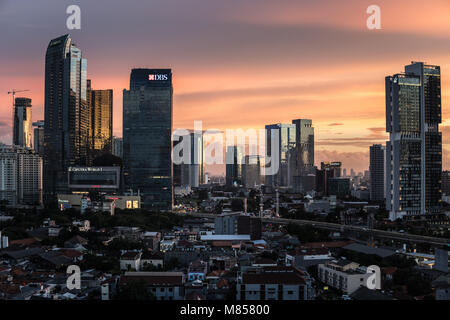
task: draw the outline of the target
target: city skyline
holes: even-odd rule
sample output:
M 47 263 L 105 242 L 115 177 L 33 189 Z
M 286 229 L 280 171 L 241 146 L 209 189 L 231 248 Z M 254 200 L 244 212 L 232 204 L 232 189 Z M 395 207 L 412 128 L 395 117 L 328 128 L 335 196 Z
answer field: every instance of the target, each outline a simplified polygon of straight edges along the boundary
M 449 114 L 445 107 L 448 94 L 448 71 L 450 64 L 450 48 L 445 31 L 449 23 L 443 14 L 449 5 L 439 0 L 432 8 L 417 1 L 409 8 L 385 1 L 378 3 L 383 9 L 382 30 L 370 31 L 365 28 L 365 5 L 352 0 L 338 7 L 329 0 L 320 5 L 301 1 L 302 10 L 292 10 L 298 5 L 285 0 L 273 18 L 267 14 L 275 9 L 270 4 L 262 5 L 245 20 L 242 13 L 252 9 L 246 4 L 203 3 L 204 16 L 188 12 L 186 4 L 179 4 L 186 25 L 182 33 L 173 22 L 179 16 L 169 10 L 172 3 L 157 2 L 151 7 L 136 1 L 130 11 L 120 10 L 122 4 L 112 1 L 107 6 L 80 1 L 85 19 L 80 31 L 74 30 L 71 34 L 89 61 L 88 77 L 102 88 L 112 88 L 114 92 L 114 136 L 122 136 L 122 90 L 127 87 L 129 70 L 135 67 L 171 67 L 174 74 L 174 128 L 191 128 L 194 120 L 203 120 L 204 128 L 224 129 L 229 128 L 261 128 L 270 123 L 287 123 L 296 118 L 312 119 L 316 127 L 315 164 L 330 160 L 343 162 L 343 168 L 354 168 L 357 172 L 367 170 L 369 163 L 368 147 L 375 143 L 384 144 L 388 138 L 384 126 L 384 78 L 412 60 L 441 65 L 443 89 L 443 168 L 448 169 L 450 164 L 447 138 Z M 11 143 L 10 97 L 5 93 L 13 88 L 30 90 L 25 96 L 33 99 L 33 122 L 43 119 L 44 83 L 43 79 L 45 44 L 48 40 L 67 33 L 63 14 L 60 22 L 43 17 L 65 9 L 68 2 L 63 1 L 35 18 L 34 14 L 40 9 L 29 3 L 26 8 L 3 0 L 0 4 L 0 24 L 5 31 L 0 31 L 9 45 L 1 52 L 1 66 L 4 71 L 0 77 L 0 90 L 6 91 L 0 97 L 0 103 L 5 106 L 0 114 L 0 142 Z M 13 38 L 5 32 L 12 27 L 31 32 Z M 151 21 L 159 21 L 157 30 L 144 35 Z M 28 23 L 17 24 L 12 19 L 20 13 Z M 423 12 L 433 14 L 433 22 L 421 17 Z M 217 10 L 221 12 L 219 22 L 213 22 Z M 114 37 L 123 44 L 118 49 L 114 45 Z M 243 33 L 236 36 L 235 23 Z M 404 17 L 410 17 L 414 23 L 405 23 Z M 143 32 L 131 18 L 143 25 Z M 394 50 L 379 50 L 380 45 Z M 349 53 L 354 58 L 350 62 L 346 57 Z M 273 43 L 269 49 L 265 45 L 266 41 Z M 25 42 L 28 50 L 20 50 Z M 244 47 L 241 40 L 250 40 Z M 291 37 L 278 37 L 282 33 Z M 130 22 L 117 24 L 113 21 Z

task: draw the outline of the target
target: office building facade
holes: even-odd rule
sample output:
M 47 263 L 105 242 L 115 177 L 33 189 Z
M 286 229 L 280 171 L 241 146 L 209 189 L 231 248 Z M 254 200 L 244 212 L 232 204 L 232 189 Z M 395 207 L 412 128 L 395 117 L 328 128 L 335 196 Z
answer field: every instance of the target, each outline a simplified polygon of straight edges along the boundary
M 34 128 L 33 133 L 33 146 L 34 150 L 40 154 L 42 157 L 44 153 L 44 120 L 42 120 L 32 123 L 32 124 Z
M 243 171 L 243 185 L 248 188 L 253 188 L 261 184 L 261 164 L 259 155 L 247 155 L 244 157 L 242 173 Z
M 298 119 L 291 121 L 295 126 L 296 137 L 295 146 L 293 153 L 294 155 L 291 159 L 290 167 L 292 168 L 291 173 L 292 178 L 291 179 L 293 186 L 295 192 L 300 192 L 304 193 L 312 190 L 311 185 L 308 181 L 308 175 L 315 174 L 314 163 L 314 129 L 312 125 L 312 120 L 308 119 Z
M 123 156 L 125 187 L 140 192 L 144 207 L 165 210 L 170 210 L 173 204 L 172 155 L 172 118 L 173 98 L 172 73 L 170 69 L 133 69 L 130 78 L 130 90 L 123 90 Z
M 370 147 L 370 163 L 369 167 L 370 177 L 370 201 L 385 201 L 385 147 L 379 144 L 375 144 Z
M 118 157 L 122 158 L 123 156 L 123 138 L 113 137 L 112 142 L 112 154 Z
M 414 62 L 405 67 L 405 73 L 386 77 L 386 127 L 391 137 L 386 146 L 386 161 L 387 177 L 386 206 L 392 220 L 404 217 L 413 218 L 424 217 L 441 212 L 442 135 L 438 128 L 441 121 L 441 78 L 440 67 L 427 65 L 421 62 Z
M 179 144 L 183 144 L 183 148 L 180 152 L 179 156 L 186 159 L 187 161 L 180 164 L 173 164 L 174 176 L 174 185 L 186 187 L 187 186 L 196 188 L 197 187 L 204 183 L 205 166 L 204 163 L 204 146 L 203 133 L 191 131 L 186 135 L 180 135 L 174 134 L 174 147 Z M 187 148 L 189 154 L 183 155 L 184 148 Z
M 266 176 L 265 179 L 266 185 L 273 188 L 280 187 L 292 188 L 293 183 L 291 180 L 292 175 L 291 172 L 294 168 L 292 168 L 293 159 L 295 156 L 294 150 L 296 145 L 296 137 L 297 133 L 295 124 L 274 124 L 265 126 L 266 132 L 266 153 L 269 158 L 275 157 L 279 159 L 279 169 L 276 174 Z M 278 146 L 272 150 L 272 134 L 278 134 L 278 138 L 277 140 Z M 276 151 L 276 155 L 271 153 Z
M 226 185 L 231 186 L 235 184 L 239 185 L 242 184 L 242 173 L 243 163 L 244 151 L 242 146 L 227 146 L 226 153 Z
M 103 90 L 93 90 L 91 87 L 91 83 L 88 79 L 88 85 L 89 101 L 91 112 L 91 117 L 90 124 L 92 141 L 91 142 L 92 152 L 94 157 L 103 153 L 112 153 L 113 111 L 113 90 L 109 89 Z

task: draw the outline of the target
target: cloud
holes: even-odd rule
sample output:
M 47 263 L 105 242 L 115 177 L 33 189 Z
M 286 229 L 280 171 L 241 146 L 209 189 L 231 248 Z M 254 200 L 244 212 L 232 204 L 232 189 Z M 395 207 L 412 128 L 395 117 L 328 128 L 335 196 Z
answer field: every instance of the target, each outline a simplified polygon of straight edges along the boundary
M 332 123 L 328 124 L 328 126 L 341 126 L 345 124 L 342 123 Z

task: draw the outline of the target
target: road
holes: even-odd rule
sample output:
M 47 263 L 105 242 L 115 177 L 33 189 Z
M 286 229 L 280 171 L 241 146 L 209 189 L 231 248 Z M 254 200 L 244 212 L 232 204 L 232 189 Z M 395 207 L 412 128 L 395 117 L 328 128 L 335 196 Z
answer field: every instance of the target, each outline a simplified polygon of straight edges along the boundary
M 261 220 L 265 223 L 282 224 L 287 224 L 292 223 L 300 225 L 309 225 L 321 229 L 337 231 L 350 231 L 364 233 L 369 233 L 370 230 L 362 226 L 344 225 L 333 223 L 305 220 L 277 218 L 264 218 Z M 391 231 L 387 231 L 376 229 L 372 230 L 374 237 L 414 243 L 426 243 L 434 245 L 450 245 L 450 239 L 416 235 Z M 214 218 L 215 214 L 199 213 L 189 213 L 180 215 L 201 218 Z

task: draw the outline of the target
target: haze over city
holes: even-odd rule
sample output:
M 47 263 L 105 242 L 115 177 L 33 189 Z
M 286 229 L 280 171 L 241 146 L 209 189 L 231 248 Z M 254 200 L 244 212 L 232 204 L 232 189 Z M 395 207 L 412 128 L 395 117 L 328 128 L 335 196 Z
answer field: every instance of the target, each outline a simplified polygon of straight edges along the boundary
M 188 1 L 170 0 L 145 2 L 135 1 L 76 1 L 83 13 L 82 29 L 69 32 L 77 45 L 83 48 L 83 56 L 88 59 L 88 76 L 95 87 L 114 89 L 114 135 L 122 136 L 122 90 L 129 86 L 129 70 L 134 67 L 167 67 L 173 69 L 174 97 L 174 128 L 192 128 L 194 120 L 202 120 L 204 129 L 251 128 L 259 129 L 270 123 L 287 123 L 296 118 L 312 119 L 315 130 L 315 164 L 331 159 L 342 162 L 344 167 L 362 171 L 368 168 L 368 147 L 374 143 L 382 143 L 388 139 L 385 129 L 385 103 L 384 76 L 402 71 L 401 67 L 413 60 L 440 65 L 442 69 L 443 169 L 450 166 L 448 147 L 450 142 L 447 101 L 449 89 L 450 51 L 450 22 L 447 17 L 450 6 L 449 1 L 433 1 L 433 7 L 421 1 L 376 1 L 382 9 L 382 29 L 371 31 L 366 28 L 366 9 L 371 1 L 279 1 L 275 2 L 235 1 Z M 5 92 L 14 89 L 29 89 L 26 95 L 33 100 L 33 121 L 43 119 L 44 75 L 44 57 L 48 40 L 66 33 L 64 9 L 74 1 L 57 1 L 21 2 L 0 0 L 0 35 L 3 40 L 0 55 L 0 106 L 0 142 L 11 143 L 12 100 Z

